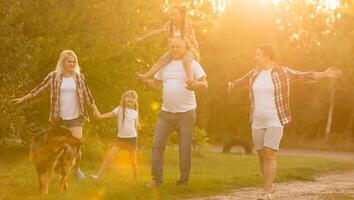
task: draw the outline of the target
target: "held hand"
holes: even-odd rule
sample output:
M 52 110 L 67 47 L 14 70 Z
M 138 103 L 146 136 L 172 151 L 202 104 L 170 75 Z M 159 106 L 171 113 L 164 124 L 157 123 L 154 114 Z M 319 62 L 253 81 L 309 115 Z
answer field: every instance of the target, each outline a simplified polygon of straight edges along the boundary
M 135 37 L 135 42 L 138 43 L 143 41 L 143 38 L 139 37 L 137 37 L 136 39 Z
M 136 75 L 136 79 L 137 79 L 139 83 L 144 84 L 147 82 L 147 78 L 142 74 L 137 72 Z
M 96 109 L 93 113 L 94 118 L 96 119 L 100 119 L 101 117 L 101 113 L 97 110 Z
M 230 94 L 232 91 L 234 87 L 234 84 L 232 82 L 228 82 L 228 93 Z
M 220 28 L 220 24 L 215 21 L 213 21 L 213 24 L 214 28 L 220 29 L 218 28 Z
M 324 73 L 326 77 L 333 78 L 337 78 L 343 74 L 344 73 L 340 70 L 335 68 L 329 68 L 325 70 Z
M 25 100 L 22 96 L 21 98 L 17 98 L 10 100 L 10 103 L 12 103 L 16 105 L 19 104 L 23 103 Z
M 185 88 L 192 91 L 197 89 L 198 85 L 197 81 L 191 80 L 193 81 L 186 81 L 187 86 Z

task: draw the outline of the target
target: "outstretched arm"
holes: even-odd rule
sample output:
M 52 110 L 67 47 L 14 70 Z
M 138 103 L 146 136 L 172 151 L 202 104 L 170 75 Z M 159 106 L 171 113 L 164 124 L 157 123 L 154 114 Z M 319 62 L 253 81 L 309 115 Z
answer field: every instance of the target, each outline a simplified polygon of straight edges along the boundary
M 156 29 L 141 37 L 137 37 L 135 40 L 137 41 L 135 42 L 141 42 L 146 39 L 153 37 L 164 32 L 164 29 L 162 28 L 158 29 Z
M 18 104 L 22 103 L 45 92 L 48 88 L 49 84 L 50 86 L 50 81 L 51 81 L 54 75 L 53 73 L 49 73 L 46 77 L 42 82 L 41 84 L 40 84 L 31 91 L 31 92 L 24 96 L 19 98 L 17 98 L 10 100 L 11 103 Z
M 317 72 L 314 74 L 314 78 L 316 79 L 320 79 L 326 77 L 333 78 L 337 78 L 342 75 L 342 71 L 338 69 L 334 68 L 327 68 L 325 71 L 321 72 Z
M 250 71 L 242 77 L 241 78 L 231 82 L 228 82 L 228 92 L 231 93 L 234 89 L 242 87 L 248 87 L 249 85 L 249 81 L 254 72 L 254 70 L 252 70 Z
M 216 28 L 218 28 L 221 26 L 214 20 L 204 20 L 200 21 L 194 21 L 193 23 L 193 27 L 197 29 L 204 28 L 210 26 L 212 26 Z
M 22 97 L 18 98 L 17 98 L 10 100 L 10 102 L 16 104 L 20 104 L 34 97 L 33 96 L 31 93 L 28 94 Z
M 289 75 L 291 83 L 292 82 L 312 82 L 312 83 L 316 82 L 316 80 L 326 77 L 332 78 L 336 78 L 340 76 L 342 73 L 342 71 L 338 69 L 334 68 L 329 68 L 322 72 L 312 72 L 314 71 L 307 72 L 303 72 L 291 69 L 286 67 L 285 69 Z
M 110 111 L 112 112 L 103 113 L 105 114 L 101 114 L 97 117 L 100 119 L 112 118 L 116 116 L 116 112 L 114 111 Z

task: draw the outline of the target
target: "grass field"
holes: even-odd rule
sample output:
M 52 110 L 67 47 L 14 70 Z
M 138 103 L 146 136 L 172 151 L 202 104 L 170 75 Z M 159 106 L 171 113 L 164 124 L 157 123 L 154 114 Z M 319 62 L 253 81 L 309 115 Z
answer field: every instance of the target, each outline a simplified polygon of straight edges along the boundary
M 82 199 L 88 200 L 101 199 L 121 199 L 125 200 L 136 199 L 155 199 L 158 195 L 162 199 L 166 199 L 170 200 L 212 195 L 217 193 L 230 191 L 233 189 L 250 186 L 260 186 L 262 182 L 258 167 L 258 158 L 254 155 L 244 155 L 213 153 L 206 153 L 201 157 L 193 157 L 193 161 L 190 184 L 187 186 L 177 186 L 174 184 L 178 177 L 178 153 L 174 150 L 167 150 L 165 156 L 165 182 L 159 194 L 146 188 L 145 184 L 149 182 L 150 178 L 150 151 L 144 151 L 139 153 L 140 173 L 140 179 L 138 183 L 134 184 L 128 157 L 127 152 L 121 152 L 112 167 L 108 169 L 100 181 L 95 181 L 88 179 L 81 181 L 76 180 L 70 174 L 69 183 L 69 190 L 63 194 L 59 193 L 58 184 L 58 175 L 54 176 L 50 186 L 49 196 L 45 199 L 73 199 L 77 200 Z M 33 165 L 26 154 L 22 153 L 0 154 L 0 199 L 8 199 L 12 200 L 25 199 L 39 199 L 38 184 L 37 179 Z M 319 173 L 334 172 L 339 172 L 354 169 L 354 163 L 347 161 L 343 161 L 320 158 L 298 157 L 278 156 L 279 169 L 277 177 L 277 181 L 305 180 L 313 180 L 315 175 Z M 103 158 L 87 158 L 84 160 L 82 170 L 88 175 L 97 171 Z

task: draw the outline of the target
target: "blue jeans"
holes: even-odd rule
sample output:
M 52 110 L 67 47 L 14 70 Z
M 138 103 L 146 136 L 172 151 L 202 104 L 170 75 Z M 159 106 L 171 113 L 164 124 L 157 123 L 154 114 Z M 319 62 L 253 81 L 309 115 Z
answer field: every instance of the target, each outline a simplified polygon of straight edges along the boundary
M 192 147 L 193 133 L 196 117 L 195 110 L 191 110 L 186 112 L 180 113 L 172 113 L 160 110 L 158 116 L 158 118 L 153 138 L 152 155 L 152 167 L 151 171 L 153 179 L 158 183 L 162 184 L 163 180 L 163 176 L 164 154 L 165 148 L 168 142 L 169 137 L 174 130 L 178 131 L 179 141 L 179 157 L 180 181 L 188 182 L 191 166 L 191 153 Z

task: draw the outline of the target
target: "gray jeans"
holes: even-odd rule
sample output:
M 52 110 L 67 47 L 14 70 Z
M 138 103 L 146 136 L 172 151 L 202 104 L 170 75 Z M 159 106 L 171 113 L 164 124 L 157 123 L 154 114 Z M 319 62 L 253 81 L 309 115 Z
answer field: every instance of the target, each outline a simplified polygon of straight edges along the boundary
M 179 155 L 180 181 L 188 182 L 189 178 L 190 171 L 191 165 L 191 153 L 193 136 L 192 136 L 195 123 L 196 115 L 195 110 L 191 110 L 186 112 L 180 113 L 172 113 L 160 110 L 158 116 L 158 118 L 153 138 L 152 155 L 152 176 L 155 181 L 159 183 L 163 182 L 164 151 L 166 146 L 168 142 L 169 137 L 174 130 L 178 131 L 179 141 Z

